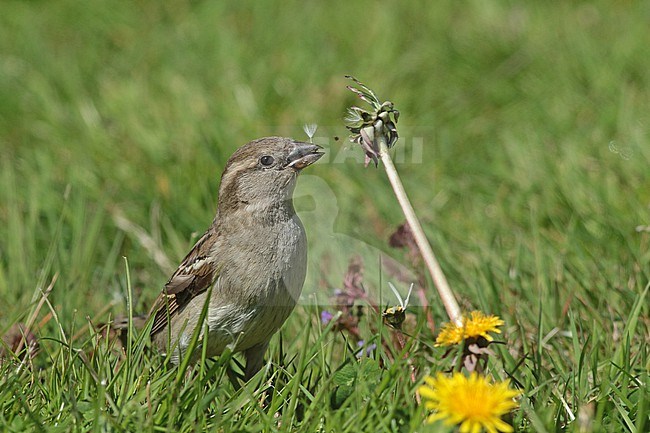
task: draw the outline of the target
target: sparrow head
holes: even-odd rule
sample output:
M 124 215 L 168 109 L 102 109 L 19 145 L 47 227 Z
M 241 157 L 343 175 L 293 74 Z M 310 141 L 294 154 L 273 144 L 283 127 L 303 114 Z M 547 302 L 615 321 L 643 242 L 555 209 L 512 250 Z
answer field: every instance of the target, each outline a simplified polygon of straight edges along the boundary
M 315 162 L 323 156 L 322 148 L 315 144 L 299 142 L 288 138 L 276 137 L 267 137 L 252 141 L 241 147 L 231 156 L 227 163 L 221 178 L 221 184 L 219 192 L 219 214 L 223 215 L 228 212 L 243 209 L 253 212 L 262 211 L 276 204 L 291 200 L 297 176 L 301 170 Z

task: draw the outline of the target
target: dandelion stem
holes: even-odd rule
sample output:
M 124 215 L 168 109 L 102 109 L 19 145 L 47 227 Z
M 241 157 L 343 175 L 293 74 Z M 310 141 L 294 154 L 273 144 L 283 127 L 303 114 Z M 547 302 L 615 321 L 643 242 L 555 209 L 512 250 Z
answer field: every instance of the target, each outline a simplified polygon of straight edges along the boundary
M 425 235 L 421 225 L 406 193 L 399 176 L 388 151 L 385 137 L 382 134 L 379 138 L 379 154 L 392 187 L 409 225 L 413 233 L 414 238 L 437 289 L 442 302 L 451 321 L 458 326 L 462 326 L 462 315 L 458 304 L 442 270 Z

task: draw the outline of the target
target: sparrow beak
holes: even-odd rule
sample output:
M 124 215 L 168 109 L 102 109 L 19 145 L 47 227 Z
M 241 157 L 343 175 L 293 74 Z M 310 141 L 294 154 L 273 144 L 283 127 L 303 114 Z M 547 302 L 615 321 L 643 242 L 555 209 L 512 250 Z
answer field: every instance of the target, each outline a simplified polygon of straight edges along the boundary
M 296 142 L 295 147 L 289 154 L 287 158 L 287 167 L 291 167 L 300 170 L 314 163 L 323 156 L 322 147 L 315 144 L 308 143 Z

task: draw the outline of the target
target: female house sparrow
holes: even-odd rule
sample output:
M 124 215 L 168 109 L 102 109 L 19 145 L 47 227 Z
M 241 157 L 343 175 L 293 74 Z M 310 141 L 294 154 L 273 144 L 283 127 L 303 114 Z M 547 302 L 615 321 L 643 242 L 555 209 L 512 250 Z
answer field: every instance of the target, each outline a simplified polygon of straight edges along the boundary
M 228 161 L 221 178 L 217 213 L 210 227 L 194 246 L 171 277 L 149 313 L 154 316 L 151 334 L 153 342 L 164 351 L 172 350 L 171 361 L 178 364 L 186 351 L 197 326 L 205 326 L 198 323 L 209 292 L 210 296 L 206 318 L 208 332 L 206 349 L 208 357 L 220 355 L 229 344 L 235 352 L 243 352 L 246 359 L 245 378 L 249 379 L 263 366 L 263 357 L 271 337 L 283 324 L 293 309 L 301 292 L 305 277 L 307 246 L 304 228 L 294 209 L 292 199 L 297 176 L 302 169 L 317 161 L 323 154 L 320 146 L 279 137 L 268 137 L 253 141 L 239 148 Z M 192 356 L 195 360 L 201 354 L 202 334 L 198 346 Z

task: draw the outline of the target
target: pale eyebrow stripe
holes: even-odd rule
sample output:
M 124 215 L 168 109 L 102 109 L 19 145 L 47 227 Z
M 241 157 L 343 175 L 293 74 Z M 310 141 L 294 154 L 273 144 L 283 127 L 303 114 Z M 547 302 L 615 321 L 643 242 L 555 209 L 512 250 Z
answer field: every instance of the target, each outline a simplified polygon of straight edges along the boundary
M 248 160 L 244 160 L 233 163 L 223 175 L 221 180 L 222 186 L 226 185 L 232 182 L 233 178 L 236 178 L 240 172 L 249 168 L 253 166 Z

